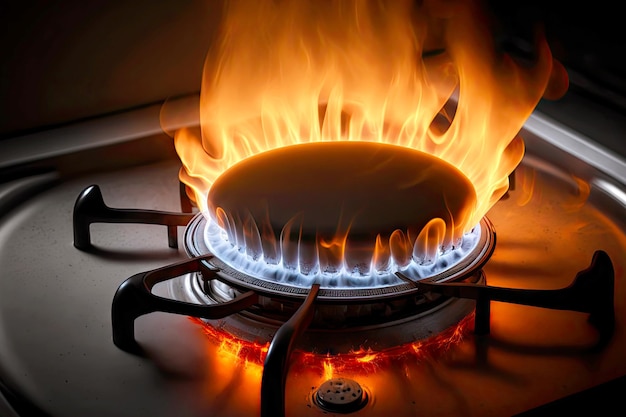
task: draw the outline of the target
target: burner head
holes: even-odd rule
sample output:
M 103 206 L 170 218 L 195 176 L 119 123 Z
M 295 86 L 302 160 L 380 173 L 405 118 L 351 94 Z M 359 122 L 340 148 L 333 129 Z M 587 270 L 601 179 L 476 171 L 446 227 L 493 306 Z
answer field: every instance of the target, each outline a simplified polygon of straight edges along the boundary
M 473 226 L 467 224 L 476 204 L 476 194 L 470 181 L 457 169 L 441 159 L 413 149 L 377 142 L 336 141 L 309 143 L 283 147 L 247 158 L 224 172 L 211 187 L 208 198 L 209 217 L 223 229 L 230 244 L 251 257 L 308 275 L 319 273 L 334 274 L 343 271 L 367 275 L 372 269 L 376 272 L 388 271 L 391 263 L 403 268 L 413 261 L 423 263 L 433 262 L 439 251 L 449 249 L 459 242 L 465 232 Z
M 185 248 L 191 257 L 214 255 L 203 260 L 212 275 L 193 274 L 175 298 L 197 303 L 216 304 L 232 301 L 247 291 L 258 293 L 258 303 L 252 307 L 214 323 L 219 328 L 242 339 L 257 342 L 270 340 L 279 326 L 290 318 L 308 294 L 313 283 L 321 285 L 315 301 L 318 305 L 310 329 L 303 337 L 303 346 L 321 351 L 349 352 L 356 346 L 381 349 L 428 338 L 456 325 L 474 310 L 474 302 L 421 292 L 416 280 L 482 282 L 481 268 L 491 255 L 495 246 L 495 233 L 488 219 L 467 227 L 477 200 L 473 186 L 460 171 L 440 159 L 416 150 L 377 142 L 347 142 L 343 141 L 300 144 L 265 152 L 239 162 L 219 177 L 210 190 L 208 200 L 209 213 L 200 213 L 188 225 L 185 234 Z
M 485 217 L 474 230 L 477 234 L 474 244 L 461 256 L 454 250 L 440 257 L 442 261 L 450 262 L 447 268 L 433 273 L 434 265 L 421 269 L 403 270 L 403 276 L 410 277 L 406 281 L 392 273 L 367 280 L 360 277 L 343 283 L 362 284 L 337 287 L 337 280 L 332 277 L 322 283 L 316 299 L 318 305 L 310 329 L 302 338 L 302 348 L 323 352 L 350 352 L 357 346 L 378 350 L 426 339 L 456 325 L 473 312 L 475 303 L 471 300 L 450 298 L 421 291 L 419 284 L 420 273 L 427 274 L 429 283 L 446 281 L 484 283 L 483 276 L 480 270 L 490 257 L 495 247 L 495 232 L 490 222 Z M 265 269 L 260 273 L 233 266 L 224 254 L 215 255 L 209 247 L 213 228 L 202 214 L 198 214 L 187 227 L 185 235 L 185 248 L 191 257 L 205 257 L 201 261 L 211 272 L 190 274 L 181 282 L 172 280 L 171 298 L 196 304 L 221 304 L 233 301 L 252 290 L 258 295 L 257 304 L 237 314 L 226 317 L 210 325 L 244 340 L 259 343 L 271 340 L 277 329 L 293 315 L 311 290 L 311 281 L 298 280 L 297 274 L 288 275 Z

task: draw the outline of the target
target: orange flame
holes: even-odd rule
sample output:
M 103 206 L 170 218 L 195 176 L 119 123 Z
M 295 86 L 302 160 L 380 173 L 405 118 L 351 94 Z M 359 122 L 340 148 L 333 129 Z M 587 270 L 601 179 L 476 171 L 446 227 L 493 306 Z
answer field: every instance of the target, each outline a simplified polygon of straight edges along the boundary
M 330 379 L 339 374 L 361 372 L 373 372 L 392 362 L 400 363 L 405 360 L 423 360 L 437 357 L 460 343 L 470 331 L 474 320 L 474 315 L 470 314 L 455 325 L 427 339 L 404 344 L 377 351 L 370 349 L 359 348 L 343 354 L 324 354 L 299 350 L 295 350 L 290 358 L 291 368 L 295 371 L 307 369 L 315 369 L 326 379 Z M 194 322 L 200 325 L 206 336 L 218 346 L 218 354 L 228 363 L 242 364 L 256 372 L 259 366 L 263 366 L 269 347 L 269 342 L 263 343 L 242 340 L 223 330 L 217 329 L 205 321 L 197 318 L 189 318 Z
M 183 163 L 179 178 L 193 190 L 193 198 L 203 212 L 207 213 L 208 192 L 217 177 L 241 160 L 262 152 L 299 143 L 326 141 L 372 141 L 393 144 L 429 153 L 454 165 L 470 180 L 476 190 L 477 204 L 465 226 L 469 231 L 508 190 L 508 176 L 524 156 L 524 143 L 517 134 L 542 96 L 556 97 L 564 92 L 567 77 L 560 63 L 553 60 L 546 42 L 542 38 L 536 45 L 536 60 L 532 66 L 521 65 L 509 56 L 496 51 L 489 27 L 477 2 L 463 0 L 447 1 L 312 1 L 239 0 L 228 3 L 220 37 L 206 58 L 200 105 L 201 129 L 180 128 L 175 134 L 175 145 Z M 407 237 L 396 233 L 389 243 L 377 242 L 381 251 L 373 262 L 385 263 L 385 252 L 406 254 Z M 440 238 L 441 229 L 435 221 L 418 238 L 419 246 Z M 333 258 L 343 253 L 342 236 L 328 243 L 326 256 Z M 419 254 L 427 258 L 434 255 L 426 251 Z

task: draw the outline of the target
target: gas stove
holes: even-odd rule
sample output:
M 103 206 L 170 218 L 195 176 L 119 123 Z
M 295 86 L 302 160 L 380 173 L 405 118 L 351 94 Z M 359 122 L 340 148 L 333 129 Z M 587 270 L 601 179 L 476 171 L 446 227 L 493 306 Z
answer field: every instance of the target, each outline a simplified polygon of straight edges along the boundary
M 249 1 L 185 5 L 175 2 L 59 8 L 2 7 L 10 35 L 0 45 L 6 59 L 0 88 L 5 104 L 0 153 L 0 414 L 10 416 L 321 416 L 529 416 L 568 411 L 608 415 L 624 408 L 618 390 L 625 390 L 626 170 L 624 86 L 619 65 L 620 36 L 601 5 L 582 14 L 574 8 L 491 2 L 301 2 Z M 539 20 L 549 25 L 545 37 L 535 29 Z M 210 43 L 202 74 L 200 60 Z
M 382 322 L 365 330 L 320 332 L 318 327 L 295 326 L 301 337 L 272 361 L 290 357 L 287 365 L 279 363 L 270 377 L 263 374 L 272 349 L 271 340 L 279 336 L 280 324 L 297 314 L 307 294 L 279 306 L 287 317 L 267 319 L 268 326 L 250 325 L 250 317 L 229 311 L 193 319 L 210 293 L 203 290 L 207 275 L 229 269 L 190 249 L 188 241 L 201 221 L 182 196 L 178 173 L 180 165 L 167 136 L 157 134 L 158 110 L 151 107 L 41 134 L 55 145 L 36 154 L 23 138 L 10 143 L 11 154 L 2 161 L 7 177 L 2 194 L 0 309 L 3 337 L 0 347 L 2 391 L 6 399 L 4 407 L 15 415 L 73 416 L 78 415 L 210 415 L 231 416 L 260 415 L 264 395 L 280 399 L 274 388 L 284 386 L 284 415 L 321 415 L 347 412 L 319 393 L 334 384 L 359 393 L 358 405 L 348 416 L 402 415 L 533 415 L 560 398 L 573 401 L 586 390 L 620 385 L 626 370 L 623 352 L 625 227 L 624 158 L 537 109 L 521 131 L 528 149 L 514 176 L 514 187 L 486 215 L 497 237 L 490 258 L 479 266 L 481 282 L 466 285 L 511 292 L 528 290 L 546 293 L 568 287 L 593 264 L 611 265 L 590 277 L 599 283 L 608 272 L 615 279 L 599 305 L 614 313 L 615 322 L 594 322 L 587 307 L 579 308 L 579 301 L 512 304 L 508 295 L 489 294 L 486 310 L 459 289 L 467 284 L 431 283 L 445 287 L 446 305 L 457 305 L 456 317 L 442 327 L 439 316 L 416 325 L 412 314 L 395 317 L 391 327 Z M 156 308 L 130 315 L 131 331 L 125 333 L 115 328 L 116 293 L 130 277 L 144 284 L 149 275 L 150 296 L 196 305 L 190 309 Z M 96 215 L 88 221 L 88 239 L 77 238 L 74 217 L 81 196 L 93 194 L 96 188 L 114 219 Z M 238 310 L 258 303 L 259 296 L 237 296 L 225 302 L 239 303 Z M 143 161 L 128 161 L 126 150 L 152 148 Z M 161 214 L 146 221 L 133 217 L 146 210 Z M 93 169 L 81 162 L 95 155 L 99 160 Z M 178 102 L 182 109 L 195 104 L 194 96 Z M 80 140 L 92 130 L 96 139 L 89 144 Z M 241 280 L 225 282 L 241 293 Z M 124 132 L 119 119 L 134 120 Z M 594 300 L 593 290 L 584 289 L 588 299 Z M 106 136 L 107 129 L 117 130 L 115 135 Z M 237 292 L 227 287 L 221 295 Z M 127 307 L 139 303 L 131 298 Z

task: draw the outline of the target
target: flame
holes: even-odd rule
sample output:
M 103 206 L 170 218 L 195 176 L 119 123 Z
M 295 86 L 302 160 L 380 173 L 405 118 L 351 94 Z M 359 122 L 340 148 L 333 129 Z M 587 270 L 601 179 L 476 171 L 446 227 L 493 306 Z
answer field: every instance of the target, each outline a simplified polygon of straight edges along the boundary
M 333 378 L 335 373 L 335 370 L 332 362 L 329 357 L 327 358 L 322 361 L 323 366 L 323 376 L 324 380 L 329 380 Z
M 339 374 L 360 372 L 371 373 L 376 371 L 391 363 L 401 363 L 405 361 L 425 360 L 431 358 L 436 358 L 461 343 L 470 331 L 474 320 L 474 314 L 470 314 L 462 319 L 459 323 L 429 338 L 380 350 L 374 350 L 370 348 L 362 348 L 354 349 L 346 353 L 334 354 L 327 354 L 298 350 L 294 351 L 290 359 L 290 368 L 297 372 L 308 369 L 315 369 L 325 379 L 330 379 Z M 242 365 L 252 373 L 257 374 L 261 370 L 271 343 L 252 342 L 241 339 L 225 331 L 212 326 L 209 322 L 190 316 L 190 320 L 199 325 L 204 333 L 217 347 L 217 355 L 223 359 L 224 363 Z
M 200 102 L 200 128 L 179 128 L 174 135 L 175 146 L 183 164 L 180 176 L 200 210 L 208 216 L 207 195 L 216 179 L 236 163 L 259 153 L 295 144 L 325 141 L 371 141 L 392 144 L 431 154 L 453 165 L 470 180 L 476 192 L 477 203 L 463 228 L 470 230 L 508 190 L 508 176 L 523 158 L 524 144 L 518 133 L 542 96 L 554 99 L 565 92 L 568 78 L 562 66 L 553 59 L 545 39 L 539 38 L 536 43 L 536 59 L 532 65 L 521 64 L 508 55 L 496 50 L 490 28 L 478 2 L 461 0 L 389 1 L 312 1 L 241 0 L 228 2 L 219 39 L 206 58 Z M 377 240 L 373 263 L 385 266 L 389 252 L 398 254 L 401 263 L 415 241 L 398 232 L 387 242 Z M 428 246 L 428 241 L 439 241 L 444 231 L 436 218 L 417 238 L 418 256 L 427 260 L 436 256 Z M 345 253 L 345 236 L 339 234 L 334 239 L 322 242 L 323 256 L 333 260 Z M 279 256 L 277 243 L 271 248 L 262 248 L 267 259 Z M 251 236 L 265 235 L 254 225 L 246 225 L 246 229 Z M 260 248 L 246 248 L 258 257 Z

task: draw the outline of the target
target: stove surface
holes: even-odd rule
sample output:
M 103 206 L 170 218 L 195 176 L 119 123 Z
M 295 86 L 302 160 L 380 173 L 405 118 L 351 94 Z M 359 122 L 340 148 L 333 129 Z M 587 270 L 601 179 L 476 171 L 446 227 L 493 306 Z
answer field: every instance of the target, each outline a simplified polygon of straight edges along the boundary
M 187 259 L 183 249 L 169 249 L 165 226 L 128 224 L 94 224 L 91 228 L 94 251 L 84 252 L 73 247 L 72 212 L 75 199 L 86 186 L 98 184 L 109 207 L 180 211 L 178 174 L 179 161 L 168 159 L 157 163 L 63 178 L 50 174 L 32 175 L 2 185 L 2 198 L 12 199 L 17 190 L 32 190 L 32 197 L 3 211 L 0 224 L 0 379 L 5 393 L 16 409 L 52 416 L 188 416 L 213 415 L 238 417 L 259 414 L 261 366 L 239 360 L 205 335 L 200 327 L 186 317 L 157 312 L 137 319 L 136 337 L 147 353 L 145 357 L 134 356 L 116 348 L 111 339 L 111 303 L 117 287 L 129 276 Z M 515 189 L 487 214 L 497 230 L 497 248 L 484 269 L 489 285 L 519 288 L 550 289 L 568 286 L 576 274 L 587 267 L 595 250 L 605 250 L 614 262 L 616 330 L 607 346 L 594 351 L 597 334 L 585 314 L 492 302 L 490 336 L 471 336 L 436 357 L 408 358 L 374 369 L 366 368 L 335 376 L 355 379 L 371 397 L 367 405 L 353 416 L 512 416 L 626 374 L 626 305 L 626 203 L 619 171 L 612 176 L 598 167 L 607 164 L 585 161 L 536 136 L 542 118 L 532 120 L 526 131 L 528 152 L 516 173 Z M 315 367 L 289 372 L 286 392 L 288 416 L 314 416 L 329 415 L 312 404 L 311 396 L 328 376 Z M 156 292 L 167 297 L 168 286 L 158 286 Z M 179 242 L 183 242 L 183 228 L 179 228 Z

